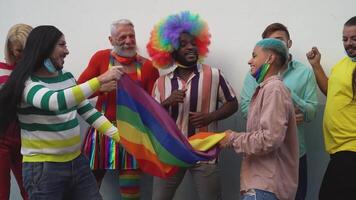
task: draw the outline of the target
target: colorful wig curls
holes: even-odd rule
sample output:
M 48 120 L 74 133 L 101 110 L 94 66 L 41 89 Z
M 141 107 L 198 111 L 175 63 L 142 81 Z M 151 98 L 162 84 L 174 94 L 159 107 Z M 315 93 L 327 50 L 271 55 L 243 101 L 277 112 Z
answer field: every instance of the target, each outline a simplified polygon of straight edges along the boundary
M 171 15 L 157 23 L 151 32 L 151 36 L 149 41 L 147 45 L 147 49 L 148 53 L 152 60 L 154 66 L 159 68 L 163 68 L 172 65 L 174 61 L 171 53 L 179 47 L 179 38 L 181 33 L 184 32 L 188 33 L 196 38 L 196 44 L 198 49 L 199 59 L 200 62 L 207 55 L 208 51 L 208 46 L 210 43 L 210 35 L 207 24 L 206 22 L 202 20 L 198 14 L 194 14 L 188 11 L 184 11 L 178 14 Z

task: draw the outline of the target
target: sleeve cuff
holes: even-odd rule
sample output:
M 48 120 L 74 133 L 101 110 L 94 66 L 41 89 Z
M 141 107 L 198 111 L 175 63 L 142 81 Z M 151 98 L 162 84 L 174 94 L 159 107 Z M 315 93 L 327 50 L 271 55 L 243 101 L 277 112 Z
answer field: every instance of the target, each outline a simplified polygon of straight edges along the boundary
M 112 135 L 112 139 L 117 143 L 119 143 L 120 139 L 119 133 L 117 132 Z
M 100 87 L 100 80 L 99 82 L 98 78 L 94 77 L 96 78 L 92 78 L 92 79 L 88 81 L 90 87 L 93 91 L 97 91 Z

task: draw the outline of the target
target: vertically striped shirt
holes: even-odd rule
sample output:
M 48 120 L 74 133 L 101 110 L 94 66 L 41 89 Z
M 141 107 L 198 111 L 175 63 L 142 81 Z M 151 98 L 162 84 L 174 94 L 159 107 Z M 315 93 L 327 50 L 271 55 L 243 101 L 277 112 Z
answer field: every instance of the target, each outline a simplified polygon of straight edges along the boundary
M 217 110 L 219 102 L 222 103 L 236 99 L 235 94 L 231 86 L 225 79 L 220 70 L 204 65 L 199 64 L 194 71 L 194 72 L 186 82 L 178 77 L 176 70 L 174 70 L 166 75 L 159 77 L 155 83 L 152 96 L 161 103 L 170 96 L 173 91 L 187 89 L 185 94 L 184 102 L 180 103 L 175 106 L 169 106 L 169 112 L 170 114 L 183 134 L 190 136 L 199 131 L 216 131 L 217 127 L 217 121 L 214 122 L 205 127 L 195 129 L 189 121 L 189 112 L 198 112 L 209 113 Z
M 93 94 L 100 86 L 98 79 L 94 78 L 82 84 L 77 85 L 72 74 L 64 71 L 60 71 L 58 76 L 54 77 L 45 77 L 32 76 L 26 81 L 23 93 L 23 99 L 18 111 L 18 115 L 21 128 L 21 140 L 22 146 L 21 150 L 24 162 L 64 162 L 72 160 L 78 156 L 81 152 L 80 128 L 78 120 L 76 117 L 77 113 L 82 116 L 85 120 L 99 131 L 113 138 L 117 141 L 119 140 L 117 129 L 99 112 L 93 107 L 86 98 Z

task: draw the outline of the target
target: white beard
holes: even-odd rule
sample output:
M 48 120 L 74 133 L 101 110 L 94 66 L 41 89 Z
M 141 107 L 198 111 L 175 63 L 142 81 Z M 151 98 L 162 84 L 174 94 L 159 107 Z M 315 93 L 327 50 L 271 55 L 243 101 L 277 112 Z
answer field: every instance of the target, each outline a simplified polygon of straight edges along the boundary
M 114 52 L 118 55 L 124 57 L 132 57 L 136 55 L 137 54 L 136 49 L 136 48 L 132 50 L 127 50 L 120 46 L 114 46 L 113 51 Z

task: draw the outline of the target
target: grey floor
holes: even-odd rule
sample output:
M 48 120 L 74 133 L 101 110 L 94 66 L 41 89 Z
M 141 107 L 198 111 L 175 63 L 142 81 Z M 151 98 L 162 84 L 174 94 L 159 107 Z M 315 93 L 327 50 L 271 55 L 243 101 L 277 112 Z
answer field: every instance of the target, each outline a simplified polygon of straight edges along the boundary
M 307 200 L 313 200 L 318 199 L 317 196 L 320 185 L 328 160 L 328 156 L 325 152 L 322 134 L 322 123 L 323 105 L 318 108 L 317 118 L 311 123 L 305 124 L 308 153 L 308 189 Z M 220 170 L 222 189 L 223 200 L 239 200 L 239 182 L 240 160 L 240 155 L 235 154 L 232 150 L 223 150 L 220 155 L 220 160 L 219 164 Z M 105 200 L 120 200 L 120 194 L 118 188 L 118 176 L 117 172 L 113 171 L 112 172 L 108 172 L 104 179 L 100 192 Z M 193 185 L 189 174 L 187 174 L 177 191 L 174 200 L 198 200 L 198 198 Z M 233 116 L 221 122 L 220 127 L 221 130 L 230 129 L 241 131 L 245 129 L 244 125 L 245 121 L 240 117 L 242 116 L 238 113 Z M 150 200 L 152 192 L 152 177 L 144 174 L 141 181 L 141 200 Z M 21 199 L 17 185 L 13 177 L 11 188 L 11 200 L 16 200 Z

